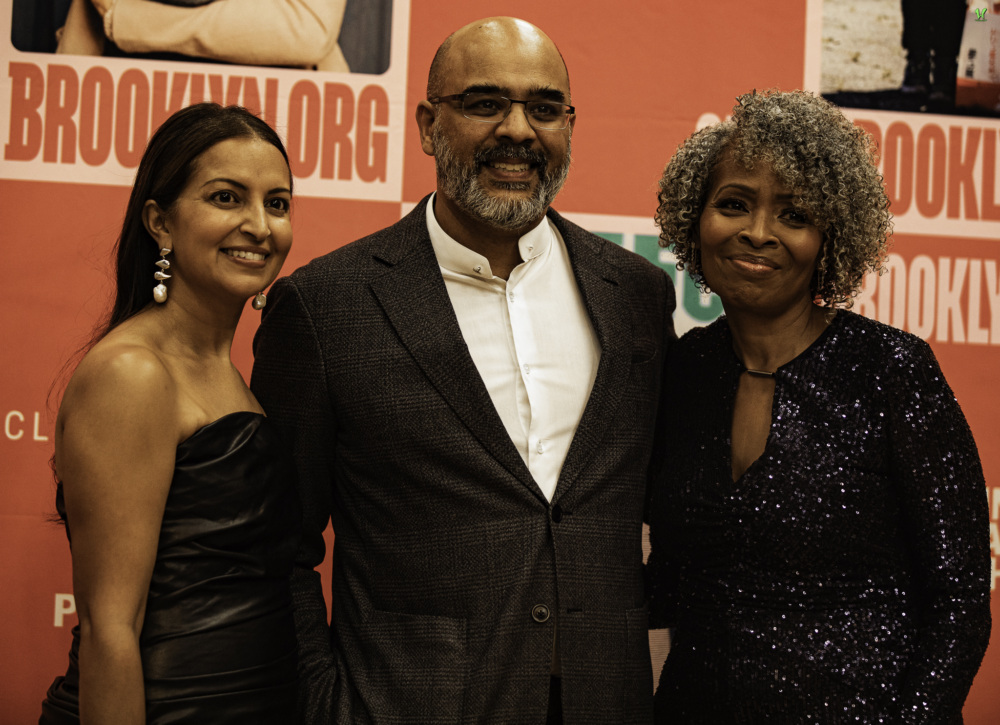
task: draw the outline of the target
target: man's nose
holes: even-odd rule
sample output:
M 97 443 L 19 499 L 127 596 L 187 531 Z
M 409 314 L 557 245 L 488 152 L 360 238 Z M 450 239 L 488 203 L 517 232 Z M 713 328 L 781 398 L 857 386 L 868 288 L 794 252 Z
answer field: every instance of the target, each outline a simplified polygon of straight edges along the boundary
M 521 143 L 536 137 L 535 129 L 529 124 L 525 102 L 520 101 L 512 101 L 511 106 L 506 116 L 496 127 L 495 134 L 509 139 L 515 143 Z

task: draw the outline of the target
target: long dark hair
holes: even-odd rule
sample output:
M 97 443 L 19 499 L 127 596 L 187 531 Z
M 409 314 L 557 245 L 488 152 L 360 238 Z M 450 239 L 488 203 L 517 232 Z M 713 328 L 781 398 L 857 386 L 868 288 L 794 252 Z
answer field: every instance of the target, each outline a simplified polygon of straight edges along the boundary
M 49 404 L 59 397 L 71 371 L 82 356 L 114 328 L 139 312 L 153 300 L 153 274 L 160 249 L 143 224 L 143 209 L 147 200 L 152 199 L 165 211 L 170 209 L 193 174 L 196 161 L 207 150 L 218 143 L 233 138 L 257 138 L 277 147 L 288 165 L 288 155 L 277 133 L 265 122 L 245 108 L 205 102 L 188 106 L 171 115 L 150 138 L 139 165 L 126 210 L 120 235 L 114 248 L 115 266 L 115 299 L 110 311 L 96 326 L 90 338 L 64 365 L 49 391 Z M 57 489 L 57 514 L 49 518 L 54 521 L 65 521 L 61 483 Z M 55 478 L 55 459 L 54 454 L 49 462 Z
M 137 313 L 153 300 L 153 274 L 160 249 L 143 224 L 143 210 L 147 200 L 153 200 L 164 212 L 170 209 L 189 180 L 199 156 L 216 144 L 232 138 L 256 137 L 276 147 L 288 163 L 287 153 L 278 135 L 269 125 L 241 106 L 221 106 L 215 103 L 199 103 L 182 109 L 169 117 L 151 137 L 140 162 L 127 207 L 120 236 L 115 247 L 116 290 L 114 303 L 106 318 L 99 324 L 86 348 L 93 346 L 112 329 Z
M 157 244 L 143 224 L 143 209 L 147 200 L 152 199 L 165 211 L 170 209 L 194 172 L 195 163 L 202 154 L 217 143 L 234 138 L 258 138 L 276 147 L 288 164 L 287 153 L 277 133 L 265 122 L 243 107 L 221 105 L 214 103 L 199 103 L 181 109 L 168 118 L 151 137 L 141 159 L 126 210 L 120 235 L 114 248 L 115 268 L 115 296 L 113 306 L 95 326 L 89 338 L 62 366 L 49 391 L 48 402 L 50 406 L 59 399 L 71 373 L 85 354 L 114 328 L 139 312 L 153 300 L 155 263 L 159 257 Z

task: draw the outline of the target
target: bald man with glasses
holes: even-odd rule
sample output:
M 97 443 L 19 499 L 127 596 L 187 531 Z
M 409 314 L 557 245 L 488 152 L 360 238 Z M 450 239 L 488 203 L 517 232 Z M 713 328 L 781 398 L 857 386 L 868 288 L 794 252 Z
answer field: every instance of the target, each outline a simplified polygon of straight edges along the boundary
M 652 688 L 641 555 L 641 528 L 665 350 L 673 339 L 674 294 L 669 278 L 647 261 L 566 221 L 549 207 L 567 177 L 575 115 L 566 65 L 551 39 L 531 24 L 511 18 L 487 18 L 464 27 L 445 40 L 431 64 L 427 96 L 415 109 L 422 149 L 435 158 L 438 188 L 399 223 L 311 262 L 275 285 L 255 344 L 254 393 L 293 442 L 304 508 L 304 538 L 293 579 L 300 650 L 301 716 L 308 723 L 649 723 Z M 316 567 L 327 553 L 322 533 L 331 519 L 334 533 L 331 622 Z

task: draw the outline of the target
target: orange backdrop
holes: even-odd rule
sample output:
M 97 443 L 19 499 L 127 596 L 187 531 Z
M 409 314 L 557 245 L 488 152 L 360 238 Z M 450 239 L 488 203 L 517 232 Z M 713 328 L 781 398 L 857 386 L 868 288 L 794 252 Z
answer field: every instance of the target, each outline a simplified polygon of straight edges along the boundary
M 555 204 L 561 212 L 671 270 L 670 256 L 657 249 L 652 221 L 657 177 L 676 146 L 702 122 L 727 115 L 737 94 L 753 88 L 818 89 L 823 0 L 720 0 L 713 4 L 576 1 L 571 4 L 486 0 L 395 0 L 391 16 L 391 63 L 384 74 L 370 75 L 124 58 L 80 57 L 18 51 L 1 31 L 0 194 L 4 232 L 0 248 L 2 331 L 0 394 L 0 552 L 0 724 L 33 722 L 49 682 L 65 668 L 70 629 L 74 624 L 69 552 L 62 529 L 46 520 L 54 509 L 52 476 L 53 382 L 108 303 L 110 249 L 120 223 L 138 148 L 173 102 L 191 102 L 194 84 L 207 99 L 261 105 L 296 151 L 295 243 L 285 270 L 393 222 L 434 187 L 433 162 L 421 152 L 411 110 L 424 93 L 427 68 L 436 47 L 451 30 L 491 13 L 520 16 L 544 28 L 560 47 L 571 72 L 573 102 L 578 108 L 570 179 Z M 849 113 L 894 149 L 886 174 L 894 204 L 907 212 L 896 227 L 890 275 L 868 283 L 857 310 L 914 331 L 930 341 L 975 431 L 990 492 L 994 572 L 1000 555 L 1000 426 L 995 412 L 1000 404 L 1000 289 L 998 285 L 1000 202 L 996 186 L 1000 120 L 856 110 Z M 966 707 L 967 724 L 1000 723 L 1000 652 L 991 646 Z M 678 329 L 703 323 L 720 310 L 679 277 Z M 250 340 L 259 316 L 248 308 L 235 342 L 234 358 L 247 376 L 251 366 Z M 10 22 L 13 0 L 0 0 L 0 31 Z M 1000 598 L 994 596 L 994 619 L 1000 619 Z

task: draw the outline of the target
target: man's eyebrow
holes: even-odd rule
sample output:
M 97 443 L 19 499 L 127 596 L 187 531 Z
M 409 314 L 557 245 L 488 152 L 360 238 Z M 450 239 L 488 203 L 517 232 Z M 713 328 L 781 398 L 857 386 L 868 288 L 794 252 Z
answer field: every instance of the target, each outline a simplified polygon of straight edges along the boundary
M 504 95 L 508 93 L 508 89 L 499 86 L 495 84 L 474 84 L 464 88 L 463 93 L 476 93 L 499 94 Z
M 527 100 L 542 99 L 562 103 L 566 103 L 566 96 L 561 90 L 548 86 L 541 86 L 530 89 L 527 93 Z M 479 93 L 498 94 L 505 97 L 510 97 L 511 93 L 509 88 L 502 87 L 496 84 L 474 84 L 466 87 L 462 93 Z
M 548 100 L 565 104 L 567 102 L 566 95 L 560 89 L 549 87 L 538 87 L 529 92 L 530 97 L 538 98 Z

